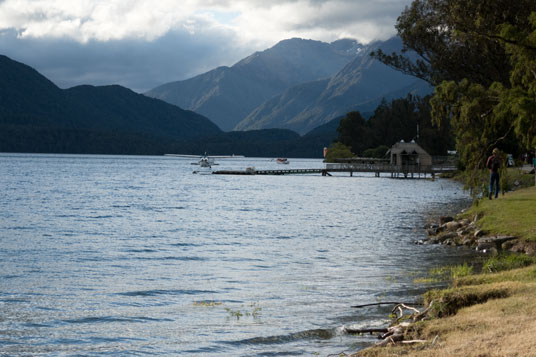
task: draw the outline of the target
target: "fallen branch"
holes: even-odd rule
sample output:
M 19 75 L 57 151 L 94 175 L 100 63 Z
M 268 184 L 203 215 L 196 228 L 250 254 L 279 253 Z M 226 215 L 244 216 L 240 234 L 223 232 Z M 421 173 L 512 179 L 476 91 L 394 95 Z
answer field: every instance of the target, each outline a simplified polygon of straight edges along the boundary
M 376 346 L 385 346 L 389 344 L 396 344 L 396 342 L 402 341 L 404 337 L 402 329 L 397 329 L 397 330 L 393 332 L 394 333 L 390 335 L 385 337 L 382 341 L 377 343 Z
M 428 312 L 430 311 L 433 305 L 433 300 L 432 300 L 427 308 L 421 312 L 420 311 L 417 315 L 413 316 L 413 321 L 416 322 L 421 320 L 427 317 Z
M 404 335 L 408 328 L 414 323 L 427 317 L 429 312 L 433 306 L 433 301 L 431 301 L 427 308 L 421 311 L 404 303 L 398 303 L 388 302 L 355 306 L 358 307 L 371 306 L 385 304 L 397 304 L 392 310 L 392 313 L 396 313 L 400 315 L 396 320 L 396 323 L 404 317 L 404 310 L 408 310 L 414 312 L 410 315 L 405 315 L 414 322 L 405 321 L 385 329 L 378 328 L 360 329 L 354 329 L 345 327 L 346 332 L 358 334 L 361 333 L 366 333 L 385 332 L 378 337 L 383 340 L 379 342 L 374 346 L 385 346 L 398 343 L 408 344 L 427 343 L 427 340 L 419 340 L 417 339 L 404 341 Z M 433 341 L 432 346 L 436 343 L 439 336 L 436 336 Z
M 411 344 L 422 343 L 426 343 L 429 341 L 425 340 L 406 340 L 401 342 L 404 344 Z
M 413 311 L 417 313 L 419 313 L 421 312 L 417 309 L 413 307 L 408 306 L 403 303 L 401 303 L 394 307 L 392 311 L 394 313 L 397 308 L 401 311 L 402 311 L 402 308 Z
M 388 332 L 388 329 L 386 328 L 371 328 L 359 329 L 355 329 L 347 327 L 344 327 L 345 331 L 348 333 L 352 334 L 377 333 L 384 333 Z
M 350 307 L 353 308 L 361 308 L 371 306 L 390 305 L 395 305 L 406 304 L 411 305 L 422 306 L 422 304 L 418 303 L 410 303 L 392 302 L 380 302 L 378 303 L 372 303 L 360 305 L 355 305 Z

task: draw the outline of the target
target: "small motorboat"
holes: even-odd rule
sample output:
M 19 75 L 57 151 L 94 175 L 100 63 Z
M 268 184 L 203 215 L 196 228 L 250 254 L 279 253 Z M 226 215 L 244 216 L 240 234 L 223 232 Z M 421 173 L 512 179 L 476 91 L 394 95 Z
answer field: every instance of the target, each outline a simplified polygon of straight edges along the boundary
M 287 158 L 277 158 L 276 161 L 279 164 L 289 164 L 289 162 Z

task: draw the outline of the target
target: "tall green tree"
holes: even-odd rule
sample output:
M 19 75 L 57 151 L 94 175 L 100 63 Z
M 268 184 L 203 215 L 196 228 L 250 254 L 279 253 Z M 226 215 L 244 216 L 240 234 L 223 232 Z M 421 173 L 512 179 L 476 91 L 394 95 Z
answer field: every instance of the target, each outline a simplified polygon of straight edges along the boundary
M 396 28 L 403 41 L 406 53 L 389 55 L 382 52 L 374 54 L 378 59 L 399 70 L 424 79 L 436 86 L 435 93 L 431 100 L 433 121 L 439 125 L 451 124 L 456 136 L 456 146 L 466 167 L 474 171 L 483 167 L 487 156 L 493 147 L 497 146 L 504 151 L 515 154 L 523 150 L 536 146 L 535 94 L 536 88 L 536 0 L 521 0 L 513 2 L 505 0 L 416 0 L 399 16 Z M 476 180 L 468 179 L 469 187 L 479 186 Z M 413 50 L 413 58 L 407 55 L 408 50 Z
M 376 109 L 372 117 L 366 120 L 357 112 L 348 113 L 346 117 L 341 120 L 338 129 L 339 134 L 338 141 L 350 147 L 356 155 L 363 156 L 366 150 L 384 146 L 390 147 L 395 143 L 401 140 L 409 141 L 415 140 L 432 155 L 446 155 L 447 150 L 452 149 L 454 144 L 448 123 L 440 128 L 432 125 L 429 97 L 422 98 L 409 95 L 405 98 L 395 99 L 388 103 L 384 99 Z
M 515 1 L 505 0 L 415 0 L 400 14 L 395 27 L 404 44 L 403 53 L 386 54 L 380 51 L 372 55 L 386 64 L 404 72 L 426 80 L 435 86 L 446 80 L 460 81 L 464 79 L 489 86 L 492 82 L 508 83 L 511 66 L 498 30 L 506 23 L 516 23 L 525 28 L 528 23 L 527 15 L 536 5 L 533 0 L 519 0 Z
M 367 121 L 363 118 L 359 112 L 349 112 L 340 122 L 337 131 L 339 135 L 337 141 L 350 148 L 353 153 L 359 156 L 363 150 L 368 148 L 371 143 Z

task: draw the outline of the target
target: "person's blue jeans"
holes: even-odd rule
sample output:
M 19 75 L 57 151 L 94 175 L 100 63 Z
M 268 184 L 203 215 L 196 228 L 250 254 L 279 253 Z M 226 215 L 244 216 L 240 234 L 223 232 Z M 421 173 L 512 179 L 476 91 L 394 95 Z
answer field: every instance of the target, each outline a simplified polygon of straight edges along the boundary
M 495 172 L 490 174 L 489 189 L 489 191 L 490 199 L 493 193 L 493 188 L 495 185 L 495 198 L 497 198 L 499 193 L 500 188 L 499 179 L 499 173 Z

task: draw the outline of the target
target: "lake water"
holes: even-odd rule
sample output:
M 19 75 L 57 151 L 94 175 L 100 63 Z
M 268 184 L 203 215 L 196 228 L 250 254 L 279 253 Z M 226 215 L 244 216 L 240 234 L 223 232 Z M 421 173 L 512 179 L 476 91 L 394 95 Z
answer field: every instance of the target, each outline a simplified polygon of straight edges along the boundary
M 371 175 L 323 177 L 319 175 L 299 176 L 246 176 L 194 175 L 191 160 L 163 157 L 0 154 L 0 355 L 143 355 L 147 354 L 193 356 L 308 356 L 354 351 L 377 341 L 370 337 L 344 335 L 341 326 L 384 326 L 390 308 L 352 309 L 351 305 L 392 300 L 413 301 L 427 287 L 413 283 L 416 276 L 424 276 L 431 267 L 459 262 L 477 253 L 465 249 L 412 244 L 426 234 L 422 228 L 428 218 L 457 211 L 470 202 L 460 185 L 448 180 L 405 180 Z M 283 168 L 270 159 L 220 159 L 218 169 Z M 319 168 L 322 161 L 290 159 L 289 168 Z

